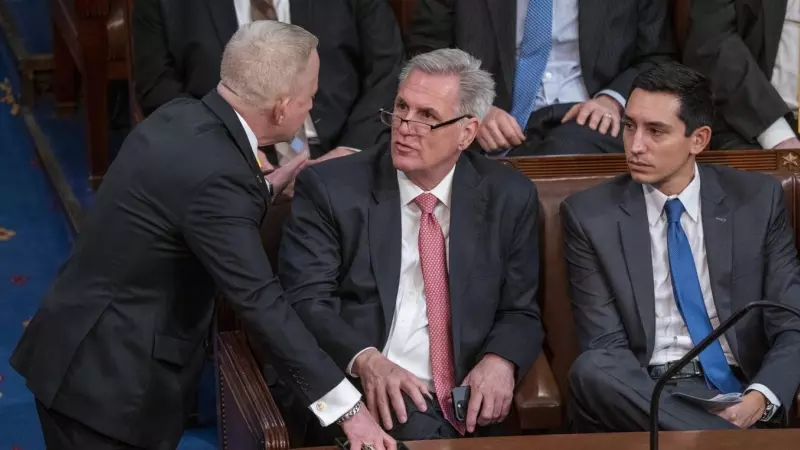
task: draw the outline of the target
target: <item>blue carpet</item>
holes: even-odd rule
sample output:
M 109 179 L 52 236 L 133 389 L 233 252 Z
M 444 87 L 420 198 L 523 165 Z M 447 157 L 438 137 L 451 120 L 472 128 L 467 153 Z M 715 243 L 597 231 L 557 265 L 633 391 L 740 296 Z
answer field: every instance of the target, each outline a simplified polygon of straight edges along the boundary
M 51 95 L 37 100 L 33 113 L 46 138 L 73 193 L 84 211 L 92 205 L 93 191 L 89 182 L 88 167 L 88 157 L 85 148 L 85 134 L 81 111 L 71 115 L 62 117 L 55 114 L 55 102 Z
M 68 254 L 72 243 L 72 235 L 64 214 L 38 161 L 34 147 L 21 116 L 12 116 L 12 106 L 0 100 L 0 139 L 2 143 L 0 173 L 0 390 L 0 449 L 44 449 L 32 396 L 21 378 L 9 367 L 8 360 L 28 320 L 36 310 L 40 299 Z M 0 41 L 0 82 L 8 78 L 9 82 L 0 89 L 0 98 L 10 88 L 13 93 L 19 93 L 19 86 L 4 44 Z
M 32 396 L 21 378 L 9 367 L 8 360 L 27 322 L 37 309 L 39 301 L 55 277 L 58 270 L 70 251 L 74 237 L 66 217 L 39 160 L 31 138 L 21 116 L 12 114 L 12 105 L 4 102 L 5 85 L 17 96 L 19 92 L 19 80 L 8 48 L 0 34 L 0 274 L 0 450 L 44 450 L 44 445 Z M 37 104 L 34 113 L 73 191 L 83 207 L 88 208 L 92 201 L 92 192 L 89 186 L 82 115 L 79 110 L 74 116 L 61 118 L 55 116 L 52 102 L 45 98 Z M 26 44 L 49 51 L 49 16 L 40 12 L 46 11 L 48 2 L 40 0 L 6 0 L 14 15 Z M 208 425 L 204 428 L 188 430 L 179 444 L 179 450 L 212 450 L 218 448 L 213 413 L 213 382 L 206 376 L 201 401 L 200 415 Z M 116 153 L 122 136 L 112 135 L 112 154 Z

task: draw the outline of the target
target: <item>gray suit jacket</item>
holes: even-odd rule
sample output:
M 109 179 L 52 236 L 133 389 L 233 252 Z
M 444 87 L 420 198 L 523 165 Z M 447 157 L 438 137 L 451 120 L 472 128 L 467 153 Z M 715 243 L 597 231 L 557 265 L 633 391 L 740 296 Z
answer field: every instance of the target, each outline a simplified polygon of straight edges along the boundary
M 627 174 L 568 198 L 562 205 L 565 246 L 574 315 L 583 351 L 595 349 L 629 349 L 641 366 L 647 367 L 652 356 L 655 339 L 655 306 L 648 220 L 642 187 Z M 702 222 L 714 300 L 721 322 L 750 302 L 764 299 L 791 304 L 796 307 L 800 304 L 800 273 L 792 230 L 788 220 L 781 184 L 767 175 L 713 165 L 698 165 L 701 175 Z M 772 310 L 759 310 L 749 314 L 725 335 L 748 382 L 763 384 L 775 393 L 788 411 L 800 381 L 800 320 L 786 313 Z

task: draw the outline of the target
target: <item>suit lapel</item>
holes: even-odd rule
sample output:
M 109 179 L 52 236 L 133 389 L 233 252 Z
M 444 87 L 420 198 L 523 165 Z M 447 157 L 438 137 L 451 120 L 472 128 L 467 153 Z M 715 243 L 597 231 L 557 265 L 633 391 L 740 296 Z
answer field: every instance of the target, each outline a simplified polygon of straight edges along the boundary
M 370 257 L 373 273 L 376 280 L 384 314 L 384 329 L 387 337 L 391 324 L 397 298 L 401 258 L 402 235 L 399 190 L 396 171 L 392 164 L 390 152 L 387 151 L 377 162 L 374 175 L 375 185 L 373 189 L 373 202 L 370 206 L 368 213 L 368 238 Z
M 631 181 L 628 187 L 620 207 L 624 213 L 619 222 L 619 231 L 627 270 L 646 339 L 648 359 L 652 354 L 655 342 L 655 301 L 649 225 L 643 191 L 641 185 Z
M 214 89 L 202 99 L 206 106 L 218 116 L 234 139 L 237 149 L 247 162 L 255 178 L 266 203 L 268 204 L 271 200 L 264 181 L 264 176 L 259 167 L 249 141 L 242 125 L 232 107 Z
M 701 213 L 709 274 L 714 301 L 720 323 L 729 318 L 732 313 L 732 284 L 733 212 L 729 206 L 724 190 L 719 186 L 716 173 L 703 166 L 698 165 L 701 175 L 701 192 L 702 206 Z M 738 358 L 738 343 L 736 337 L 735 329 L 731 328 L 725 335 L 734 356 Z
M 223 48 L 237 30 L 239 26 L 234 5 L 234 2 L 221 0 L 204 0 L 208 8 L 217 33 L 218 38 Z
M 464 303 L 462 299 L 464 290 L 469 283 L 470 275 L 476 251 L 476 244 L 479 240 L 480 224 L 485 216 L 486 201 L 480 188 L 481 177 L 476 170 L 467 156 L 462 155 L 459 159 L 455 169 L 451 201 L 449 243 L 449 280 L 452 338 L 454 343 L 461 342 L 459 326 L 463 312 Z M 459 360 L 459 345 L 453 345 L 455 360 Z
M 768 69 L 767 77 L 771 78 L 776 58 L 784 23 L 787 5 L 787 0 L 762 0 L 762 8 L 764 16 L 764 51 L 765 63 Z
M 580 58 L 583 75 L 585 80 L 589 80 L 594 69 L 596 59 L 602 44 L 601 38 L 604 34 L 599 27 L 605 27 L 605 17 L 607 9 L 613 7 L 614 1 L 579 0 L 579 11 L 578 15 L 579 33 L 579 46 Z
M 516 0 L 486 0 L 492 21 L 504 81 L 509 91 L 509 95 L 512 95 L 514 83 L 516 64 L 516 23 L 517 13 Z

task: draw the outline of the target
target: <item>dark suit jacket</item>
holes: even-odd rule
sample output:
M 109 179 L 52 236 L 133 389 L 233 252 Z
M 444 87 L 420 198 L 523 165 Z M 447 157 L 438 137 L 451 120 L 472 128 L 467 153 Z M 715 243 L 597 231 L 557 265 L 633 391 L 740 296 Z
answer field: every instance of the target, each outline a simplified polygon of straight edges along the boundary
M 327 353 L 344 369 L 357 353 L 367 347 L 385 348 L 392 321 L 398 289 L 401 258 L 401 213 L 397 175 L 388 150 L 375 154 L 361 154 L 333 160 L 307 168 L 297 178 L 291 216 L 288 220 L 281 243 L 280 277 L 293 306 Z M 514 363 L 519 377 L 523 376 L 540 352 L 543 336 L 536 296 L 539 270 L 538 233 L 538 197 L 534 184 L 512 168 L 470 153 L 461 156 L 457 164 L 453 182 L 449 246 L 452 335 L 457 383 L 461 381 L 485 353 L 495 353 Z
M 604 89 L 612 89 L 627 98 L 633 80 L 637 74 L 651 66 L 654 62 L 673 59 L 675 50 L 670 26 L 668 2 L 664 0 L 615 0 L 611 1 L 579 0 L 579 40 L 581 63 L 585 84 L 591 96 Z M 412 19 L 407 38 L 407 50 L 412 55 L 440 48 L 457 47 L 482 60 L 484 69 L 492 73 L 497 83 L 495 106 L 507 111 L 511 108 L 516 65 L 516 34 L 517 0 L 419 0 L 419 5 Z
M 787 0 L 705 0 L 692 2 L 691 17 L 691 28 L 684 56 L 684 63 L 709 77 L 716 99 L 719 120 L 748 142 L 755 142 L 757 136 L 778 119 L 790 112 L 789 108 L 771 84 L 771 79 L 786 11 Z
M 402 40 L 395 16 L 385 0 L 291 0 L 291 22 L 314 33 L 319 39 L 320 72 L 319 87 L 311 112 L 320 140 L 322 153 L 341 145 L 363 149 L 382 148 L 389 143 L 389 129 L 381 123 L 378 112 L 380 108 L 392 109 L 403 57 Z M 219 83 L 220 63 L 224 47 L 238 27 L 233 0 L 136 0 L 132 21 L 135 45 L 133 67 L 138 98 L 146 115 L 171 99 L 182 96 L 200 98 Z
M 651 358 L 655 341 L 655 307 L 649 226 L 642 186 L 625 175 L 570 197 L 562 205 L 565 247 L 574 312 L 582 349 L 629 349 L 640 366 L 647 367 Z M 798 306 L 800 299 L 800 270 L 791 226 L 788 221 L 781 184 L 767 175 L 712 165 L 699 165 L 701 184 L 701 207 L 711 286 L 719 318 L 723 321 L 750 302 L 765 299 Z M 726 333 L 728 343 L 748 382 L 761 383 L 774 392 L 788 411 L 800 382 L 800 320 L 787 313 L 770 310 L 756 310 Z
M 202 100 L 178 99 L 153 114 L 130 134 L 106 176 L 71 255 L 18 344 L 11 361 L 36 397 L 43 403 L 97 431 L 133 445 L 155 449 L 175 449 L 203 361 L 214 314 L 216 291 L 224 295 L 258 342 L 271 348 L 278 368 L 291 374 L 298 392 L 309 405 L 336 386 L 344 376 L 316 343 L 285 299 L 260 243 L 259 224 L 266 211 L 268 194 L 245 133 L 232 108 L 214 90 Z

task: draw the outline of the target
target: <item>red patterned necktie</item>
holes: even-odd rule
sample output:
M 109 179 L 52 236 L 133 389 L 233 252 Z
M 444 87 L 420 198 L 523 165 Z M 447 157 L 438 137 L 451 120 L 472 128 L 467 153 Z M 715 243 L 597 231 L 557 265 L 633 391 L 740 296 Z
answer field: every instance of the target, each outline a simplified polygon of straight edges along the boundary
M 273 0 L 251 0 L 251 21 L 266 20 L 277 20 L 277 13 L 274 6 Z
M 449 278 L 447 268 L 445 239 L 441 228 L 433 213 L 438 200 L 435 196 L 429 193 L 423 193 L 413 200 L 422 211 L 418 242 L 424 284 L 430 340 L 430 353 L 434 386 L 440 406 L 446 419 L 463 435 L 465 431 L 465 424 L 456 420 L 450 397 L 452 390 L 455 386 L 455 376 L 453 350 L 451 336 L 451 324 Z

